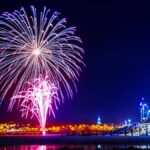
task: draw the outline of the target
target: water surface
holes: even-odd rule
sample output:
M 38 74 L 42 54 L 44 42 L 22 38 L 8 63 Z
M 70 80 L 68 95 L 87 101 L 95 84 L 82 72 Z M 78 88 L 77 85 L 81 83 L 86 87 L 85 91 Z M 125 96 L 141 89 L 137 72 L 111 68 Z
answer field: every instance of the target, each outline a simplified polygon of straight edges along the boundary
M 141 150 L 139 149 L 143 150 L 150 149 L 150 145 L 103 145 L 99 144 L 97 145 L 21 145 L 5 146 L 0 146 L 0 150 L 126 150 L 130 149 Z

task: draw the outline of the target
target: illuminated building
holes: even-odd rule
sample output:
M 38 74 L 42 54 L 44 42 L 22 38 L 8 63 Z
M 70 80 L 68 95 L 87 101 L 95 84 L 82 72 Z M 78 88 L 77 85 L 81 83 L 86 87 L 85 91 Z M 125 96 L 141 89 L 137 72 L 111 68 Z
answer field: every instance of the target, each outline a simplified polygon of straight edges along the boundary
M 101 124 L 101 120 L 100 115 L 97 120 L 97 124 Z
M 150 119 L 150 110 L 148 105 L 146 104 L 148 103 L 144 103 L 144 98 L 142 98 L 140 104 L 140 121 L 142 122 L 146 121 Z

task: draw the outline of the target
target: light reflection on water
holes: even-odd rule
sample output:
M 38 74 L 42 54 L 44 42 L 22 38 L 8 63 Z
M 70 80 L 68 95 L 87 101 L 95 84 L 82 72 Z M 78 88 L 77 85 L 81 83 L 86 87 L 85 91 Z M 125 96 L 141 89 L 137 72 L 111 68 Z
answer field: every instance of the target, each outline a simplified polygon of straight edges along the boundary
M 97 144 L 99 145 L 25 145 L 9 146 L 0 146 L 0 150 L 122 150 L 126 149 L 127 150 L 133 149 L 137 150 L 140 149 L 138 150 L 150 149 L 150 145 L 103 145 Z

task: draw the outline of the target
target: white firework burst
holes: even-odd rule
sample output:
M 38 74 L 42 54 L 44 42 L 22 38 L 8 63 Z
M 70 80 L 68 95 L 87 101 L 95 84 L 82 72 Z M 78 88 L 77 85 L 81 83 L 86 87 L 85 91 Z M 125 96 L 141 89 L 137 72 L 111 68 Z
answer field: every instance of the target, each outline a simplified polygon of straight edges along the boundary
M 46 120 L 49 111 L 49 115 L 52 113 L 55 118 L 54 108 L 52 107 L 55 107 L 55 109 L 58 109 L 57 104 L 60 103 L 60 97 L 59 99 L 58 89 L 51 81 L 46 78 L 48 77 L 43 78 L 41 75 L 38 79 L 35 79 L 31 82 L 27 82 L 26 85 L 27 90 L 26 90 L 19 92 L 18 93 L 18 94 L 12 97 L 10 102 L 9 105 L 10 112 L 12 109 L 16 102 L 18 105 L 22 114 L 22 117 L 26 117 L 27 118 L 31 113 L 31 120 L 34 115 L 37 118 L 40 124 L 40 126 L 43 130 L 45 128 Z
M 10 89 L 14 86 L 13 96 L 15 95 L 20 91 L 24 90 L 26 82 L 35 79 L 39 78 L 40 73 L 42 75 L 48 74 L 52 83 L 58 88 L 61 89 L 60 92 L 62 96 L 62 90 L 63 88 L 69 98 L 73 96 L 73 89 L 77 90 L 76 89 L 76 81 L 78 81 L 79 75 L 81 71 L 80 63 L 84 65 L 82 56 L 85 51 L 80 47 L 81 39 L 75 35 L 76 29 L 75 27 L 66 27 L 66 18 L 60 18 L 60 15 L 57 11 L 53 13 L 45 7 L 41 13 L 38 13 L 35 7 L 31 6 L 32 13 L 29 16 L 23 7 L 19 10 L 20 11 L 16 10 L 12 13 L 4 12 L 0 17 L 0 76 L 1 94 L 2 101 Z

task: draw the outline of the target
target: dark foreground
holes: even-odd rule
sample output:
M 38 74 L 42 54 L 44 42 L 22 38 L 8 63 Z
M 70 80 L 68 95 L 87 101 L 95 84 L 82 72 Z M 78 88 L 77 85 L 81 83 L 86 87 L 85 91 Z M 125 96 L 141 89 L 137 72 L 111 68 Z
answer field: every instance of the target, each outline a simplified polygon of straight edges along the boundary
M 14 145 L 37 144 L 39 145 L 44 144 L 56 145 L 65 144 L 149 144 L 150 142 L 150 136 L 61 136 L 57 135 L 53 136 L 48 135 L 40 136 L 21 136 L 17 135 L 19 136 L 0 136 L 0 145 Z

